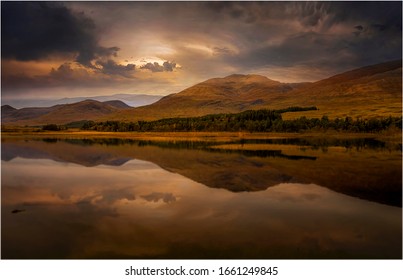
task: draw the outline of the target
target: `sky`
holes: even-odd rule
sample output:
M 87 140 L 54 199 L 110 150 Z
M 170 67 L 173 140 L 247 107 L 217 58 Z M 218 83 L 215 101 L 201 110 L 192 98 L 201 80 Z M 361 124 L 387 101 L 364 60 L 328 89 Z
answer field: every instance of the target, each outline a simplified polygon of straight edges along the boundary
M 259 74 L 280 82 L 295 82 L 316 81 L 351 69 L 402 58 L 402 2 L 161 2 L 7 2 L 1 1 L 1 77 L 2 103 L 10 99 L 57 98 L 85 96 L 110 95 L 120 93 L 165 95 L 177 92 L 210 78 L 227 76 L 233 74 Z

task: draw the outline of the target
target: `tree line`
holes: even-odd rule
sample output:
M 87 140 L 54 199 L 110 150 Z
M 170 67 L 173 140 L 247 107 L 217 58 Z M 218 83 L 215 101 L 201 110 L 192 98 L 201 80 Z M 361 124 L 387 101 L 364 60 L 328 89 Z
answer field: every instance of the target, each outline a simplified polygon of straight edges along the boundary
M 198 117 L 174 118 L 170 118 L 153 121 L 142 121 L 132 122 L 110 121 L 100 122 L 88 121 L 83 123 L 81 129 L 85 130 L 119 132 L 129 132 L 133 131 L 142 132 L 194 132 L 198 131 L 213 132 L 221 131 L 236 132 L 240 131 L 257 132 L 298 132 L 310 130 L 324 130 L 333 129 L 338 131 L 359 132 L 379 132 L 394 127 L 402 130 L 402 117 L 375 118 L 367 119 L 362 119 L 358 118 L 354 120 L 350 117 L 330 119 L 326 116 L 319 118 L 310 118 L 302 117 L 292 120 L 282 120 L 281 113 L 292 111 L 305 111 L 309 108 L 314 111 L 316 107 L 298 108 L 300 107 L 291 107 L 283 110 L 249 110 L 244 112 L 233 114 L 215 114 Z

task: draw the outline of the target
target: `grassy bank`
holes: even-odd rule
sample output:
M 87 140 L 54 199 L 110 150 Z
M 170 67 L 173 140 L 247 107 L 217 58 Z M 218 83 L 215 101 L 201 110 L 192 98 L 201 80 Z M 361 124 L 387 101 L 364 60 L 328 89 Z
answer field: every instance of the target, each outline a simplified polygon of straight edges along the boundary
M 114 138 L 135 139 L 158 140 L 216 140 L 218 141 L 236 139 L 263 139 L 286 138 L 323 138 L 338 139 L 361 138 L 372 138 L 384 141 L 396 143 L 402 143 L 402 132 L 396 129 L 384 131 L 380 133 L 363 133 L 341 132 L 335 130 L 319 131 L 315 132 L 311 131 L 307 132 L 292 133 L 264 132 L 206 132 L 110 132 L 84 131 L 77 129 L 72 129 L 61 131 L 43 131 L 38 129 L 28 128 L 15 128 L 2 131 L 1 136 L 3 138 L 25 137 L 46 138 L 52 137 L 57 138 Z

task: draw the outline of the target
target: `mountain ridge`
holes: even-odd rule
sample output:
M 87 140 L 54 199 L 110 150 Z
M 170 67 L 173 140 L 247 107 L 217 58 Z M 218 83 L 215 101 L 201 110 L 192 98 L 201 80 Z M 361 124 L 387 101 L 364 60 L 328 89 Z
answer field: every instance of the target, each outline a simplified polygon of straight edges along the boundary
M 120 100 L 115 100 L 102 102 L 94 100 L 88 99 L 77 103 L 67 104 L 61 104 L 49 107 L 32 107 L 10 110 L 11 105 L 1 105 L 2 123 L 12 123 L 16 125 L 28 124 L 32 125 L 37 124 L 37 125 L 51 123 L 63 124 L 71 122 L 97 118 L 123 109 L 132 108 Z
M 7 104 L 18 109 L 33 107 L 50 107 L 61 104 L 70 104 L 75 103 L 89 99 L 98 101 L 102 102 L 114 100 L 119 100 L 125 103 L 131 107 L 136 107 L 148 105 L 153 103 L 164 97 L 160 95 L 136 94 L 126 94 L 118 93 L 120 94 L 107 95 L 103 95 L 88 97 L 84 96 L 78 97 L 69 97 L 58 99 L 23 99 L 25 100 L 17 99 L 3 99 L 2 102 L 3 104 Z
M 177 93 L 166 96 L 154 103 L 149 105 L 123 111 L 121 115 L 114 115 L 108 116 L 109 119 L 116 120 L 121 120 L 123 114 L 123 120 L 137 120 L 136 115 L 141 116 L 146 120 L 162 118 L 175 117 L 200 116 L 208 114 L 221 113 L 237 113 L 249 109 L 258 104 L 267 104 L 269 95 L 280 95 L 294 89 L 304 87 L 308 83 L 283 83 L 275 81 L 263 76 L 250 74 L 248 75 L 234 74 L 223 78 L 212 78 L 185 89 Z
M 321 117 L 325 115 L 332 117 L 359 117 L 396 116 L 401 115 L 401 93 L 402 83 L 401 70 L 402 60 L 397 60 L 358 68 L 312 83 L 283 83 L 271 80 L 266 77 L 258 75 L 246 75 L 236 74 L 221 78 L 210 79 L 192 86 L 178 93 L 169 95 L 154 103 L 149 105 L 122 111 L 119 115 L 111 114 L 107 119 L 133 121 L 141 119 L 146 120 L 153 120 L 162 118 L 198 116 L 217 113 L 238 113 L 245 110 L 254 109 L 281 109 L 294 106 L 300 106 L 304 107 L 317 106 L 320 110 L 313 112 L 303 112 L 308 117 Z M 287 113 L 285 117 L 291 117 L 297 114 Z M 253 82 L 245 82 L 249 77 Z
M 104 121 L 108 120 L 125 121 L 152 120 L 176 117 L 195 117 L 209 114 L 226 113 L 238 113 L 246 110 L 267 109 L 282 109 L 295 106 L 304 107 L 316 106 L 319 110 L 300 113 L 285 113 L 282 117 L 293 118 L 302 114 L 307 117 L 321 117 L 325 115 L 332 118 L 341 117 L 365 118 L 376 117 L 401 116 L 402 110 L 402 60 L 396 60 L 388 62 L 367 66 L 341 73 L 313 83 L 283 83 L 272 80 L 264 76 L 251 74 L 234 74 L 221 78 L 213 78 L 194 85 L 179 92 L 168 95 L 149 105 L 131 108 L 120 101 L 106 102 L 87 100 L 71 104 L 57 105 L 45 108 L 30 108 L 14 109 L 2 106 L 2 122 L 23 125 L 54 123 L 63 124 L 70 122 L 85 120 Z

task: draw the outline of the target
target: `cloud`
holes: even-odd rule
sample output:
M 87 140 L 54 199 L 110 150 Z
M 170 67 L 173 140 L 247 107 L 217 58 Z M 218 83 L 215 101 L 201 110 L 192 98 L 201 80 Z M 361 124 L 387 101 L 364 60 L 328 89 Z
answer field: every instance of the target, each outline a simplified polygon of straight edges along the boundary
M 130 64 L 126 65 L 122 65 L 118 64 L 112 60 L 100 63 L 103 65 L 97 65 L 98 68 L 92 68 L 86 67 L 76 62 L 67 62 L 63 63 L 57 67 L 52 67 L 48 72 L 35 75 L 28 73 L 22 73 L 15 69 L 12 71 L 2 71 L 2 97 L 9 95 L 15 90 L 23 92 L 32 89 L 64 87 L 69 88 L 92 88 L 113 87 L 119 84 L 120 86 L 129 84 L 137 79 L 133 75 L 135 72 L 135 65 Z
M 2 63 L 2 72 L 1 95 L 4 100 L 28 98 L 28 99 L 49 98 L 57 98 L 81 96 L 110 95 L 118 92 L 129 93 L 137 93 L 166 94 L 166 88 L 171 92 L 178 92 L 184 88 L 182 84 L 177 84 L 176 79 L 161 78 L 160 75 L 150 75 L 144 71 L 136 71 L 135 65 L 122 65 L 112 62 L 109 66 L 105 61 L 104 66 L 99 65 L 95 68 L 86 67 L 76 62 L 67 62 L 50 66 L 43 72 L 33 73 L 20 71 L 26 63 L 30 66 L 32 62 L 20 62 L 7 66 L 11 62 Z M 164 72 L 164 75 L 170 75 L 170 72 Z M 195 83 L 200 80 L 188 82 Z
M 352 33 L 355 34 L 357 36 L 358 36 L 364 31 L 364 27 L 360 25 L 358 25 L 354 27 L 355 31 Z
M 163 64 L 164 70 L 170 72 L 172 72 L 175 67 L 176 69 L 176 63 L 172 62 L 165 61 Z
M 153 72 L 162 72 L 164 71 L 164 67 L 160 65 L 158 64 L 160 63 L 155 62 L 153 63 L 148 63 L 140 67 L 140 69 L 147 69 L 152 71 Z
M 282 2 L 278 1 L 210 2 L 144 2 L 67 2 L 63 3 L 15 2 L 2 2 L 2 64 L 7 60 L 36 62 L 41 63 L 46 61 L 48 68 L 40 73 L 36 71 L 2 66 L 3 87 L 10 88 L 8 83 L 20 88 L 21 83 L 44 87 L 62 85 L 67 88 L 81 87 L 85 93 L 85 88 L 99 85 L 98 91 L 108 86 L 116 91 L 130 88 L 134 92 L 168 94 L 209 78 L 226 76 L 235 73 L 258 73 L 282 81 L 281 76 L 289 70 L 293 69 L 287 81 L 301 82 L 308 76 L 313 81 L 325 78 L 329 75 L 363 66 L 401 58 L 402 40 L 402 2 Z M 305 69 L 299 79 L 297 69 Z M 174 71 L 180 67 L 183 71 Z M 141 58 L 149 58 L 142 62 Z M 52 66 L 55 70 L 50 74 Z
M 328 73 L 329 68 L 333 68 L 332 72 L 343 71 L 357 67 L 401 58 L 402 39 L 401 18 L 401 3 L 397 2 L 390 3 L 350 2 L 295 2 L 275 3 L 267 2 L 250 5 L 245 2 L 239 5 L 244 5 L 248 13 L 254 13 L 255 20 L 252 28 L 246 23 L 239 22 L 238 26 L 224 23 L 221 29 L 231 28 L 232 34 L 233 44 L 237 49 L 236 53 L 219 53 L 224 64 L 233 66 L 246 72 L 268 68 L 272 69 L 282 67 L 304 66 L 305 69 L 324 69 L 323 73 Z M 221 12 L 231 10 L 232 4 L 222 3 Z M 318 79 L 326 77 L 318 75 Z M 270 77 L 271 73 L 265 74 Z
M 116 56 L 119 48 L 114 46 L 107 48 L 99 45 L 97 35 L 96 27 L 92 19 L 88 17 L 83 13 L 74 13 L 61 3 L 55 2 L 2 2 L 2 31 L 1 35 L 2 43 L 2 58 L 16 59 L 21 61 L 40 60 L 45 60 L 52 56 L 61 56 L 67 58 L 74 57 L 74 60 L 85 66 L 92 67 L 91 61 L 97 58 L 102 57 Z
M 235 53 L 230 49 L 227 47 L 214 47 L 213 49 L 213 53 L 216 55 L 231 55 Z
M 88 75 L 87 71 L 82 69 L 78 70 L 74 70 L 72 67 L 72 63 L 65 62 L 56 69 L 52 68 L 48 76 L 54 78 L 52 79 L 67 80 L 76 80 L 79 72 L 82 75 Z
M 127 78 L 131 78 L 135 70 L 136 65 L 132 64 L 122 65 L 116 63 L 114 60 L 109 59 L 106 61 L 97 61 L 97 65 L 103 66 L 100 70 L 102 73 L 112 75 L 119 75 Z
M 158 62 L 150 63 L 150 62 L 144 65 L 140 66 L 140 69 L 147 69 L 152 71 L 153 72 L 172 72 L 176 67 L 176 63 L 174 62 L 165 61 L 161 66 Z
M 89 47 L 85 49 L 80 51 L 79 55 L 77 56 L 76 61 L 85 66 L 92 67 L 94 67 L 92 63 L 92 60 L 99 58 L 107 58 L 112 56 L 116 57 L 117 53 L 120 49 L 117 47 L 106 48 L 98 46 L 93 47 L 89 46 Z

